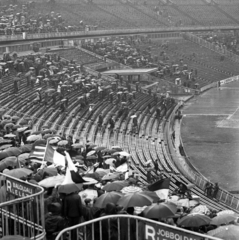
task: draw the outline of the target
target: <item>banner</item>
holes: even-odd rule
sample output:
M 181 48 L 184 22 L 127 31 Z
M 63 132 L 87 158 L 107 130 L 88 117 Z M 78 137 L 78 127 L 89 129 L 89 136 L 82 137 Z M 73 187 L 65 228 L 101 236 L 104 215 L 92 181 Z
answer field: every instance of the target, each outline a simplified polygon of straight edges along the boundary
M 34 192 L 35 188 L 32 186 L 26 183 L 21 182 L 10 178 L 6 177 L 6 191 L 11 194 L 19 198 L 28 196 L 34 194 Z
M 199 235 L 184 231 L 184 229 L 168 227 L 161 225 L 149 223 L 145 223 L 145 233 L 144 240 L 202 240 L 206 239 L 201 236 L 203 235 Z

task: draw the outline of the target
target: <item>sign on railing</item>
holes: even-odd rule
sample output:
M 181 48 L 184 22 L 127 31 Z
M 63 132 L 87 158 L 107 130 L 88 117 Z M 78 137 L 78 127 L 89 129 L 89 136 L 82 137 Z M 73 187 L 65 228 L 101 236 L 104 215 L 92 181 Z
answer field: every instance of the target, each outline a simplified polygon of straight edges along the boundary
M 6 192 L 12 194 L 14 196 L 19 197 L 21 197 L 19 198 L 33 195 L 35 193 L 36 187 L 34 186 L 32 186 L 24 182 L 19 182 L 19 181 L 12 178 L 6 177 Z
M 218 240 L 220 239 L 205 235 L 201 234 L 165 224 L 160 222 L 153 221 L 149 219 L 141 217 L 126 214 L 124 215 L 110 215 L 102 217 L 80 224 L 65 229 L 60 232 L 56 238 L 56 240 L 63 240 L 66 235 L 68 235 L 69 239 L 80 240 L 80 239 L 95 240 L 120 240 L 124 239 L 131 240 Z
M 21 235 L 21 236 L 39 240 L 44 239 L 45 235 L 45 230 L 44 199 L 44 192 L 43 188 L 6 175 L 1 173 L 0 176 L 3 180 L 1 181 L 2 185 L 1 190 L 6 191 L 5 200 L 1 196 L 0 211 L 0 224 L 1 232 L 2 236 L 15 235 Z
M 181 230 L 174 228 L 170 228 L 169 226 L 165 226 L 160 224 L 152 223 L 146 223 L 145 226 L 145 240 L 156 240 L 160 239 L 165 240 L 202 240 L 202 236 L 198 236 L 194 233 L 190 232 L 185 232 L 180 229 Z

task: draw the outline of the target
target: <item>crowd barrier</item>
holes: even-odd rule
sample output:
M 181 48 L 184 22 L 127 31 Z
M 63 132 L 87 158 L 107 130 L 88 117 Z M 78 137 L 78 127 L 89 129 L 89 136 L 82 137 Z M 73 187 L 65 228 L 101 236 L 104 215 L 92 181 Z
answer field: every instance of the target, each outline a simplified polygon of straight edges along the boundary
M 28 43 L 24 43 L 9 45 L 9 44 L 4 46 L 0 46 L 0 53 L 1 55 L 6 52 L 6 53 L 10 53 L 10 54 L 14 52 L 20 53 L 23 52 L 32 51 L 33 49 L 33 43 L 29 42 Z M 63 45 L 63 40 L 45 40 L 43 41 L 39 41 L 39 47 L 42 48 L 47 48 L 56 46 L 60 46 Z
M 169 118 L 169 123 L 164 127 L 166 127 L 165 132 L 165 136 L 167 140 L 168 146 L 169 156 L 175 163 L 179 169 L 184 175 L 186 177 L 190 180 L 197 186 L 203 190 L 205 189 L 205 185 L 207 182 L 211 182 L 210 180 L 205 178 L 201 173 L 196 170 L 192 164 L 190 159 L 187 155 L 185 151 L 184 152 L 185 156 L 181 156 L 177 154 L 175 154 L 175 146 L 173 146 L 172 141 L 171 133 L 173 132 L 173 127 L 175 119 L 175 114 L 180 106 L 181 106 L 181 103 L 179 103 L 171 114 Z M 236 196 L 223 189 L 220 188 L 217 199 L 220 202 L 227 205 L 229 209 L 230 208 L 239 213 L 239 197 Z M 202 92 L 209 89 L 213 87 L 215 87 L 235 81 L 239 80 L 239 76 L 235 76 L 215 83 L 210 84 L 200 89 L 200 92 Z M 183 147 L 183 143 L 181 139 L 180 139 L 182 147 Z
M 92 36 L 115 35 L 126 34 L 124 35 L 133 34 L 151 33 L 172 32 L 183 32 L 188 31 L 192 32 L 199 31 L 205 31 L 228 30 L 238 30 L 239 26 L 237 25 L 231 25 L 227 26 L 192 26 L 174 27 L 170 27 L 146 28 L 124 29 L 118 29 L 98 30 L 82 31 L 62 32 L 40 33 L 33 33 L 35 34 L 26 33 L 11 35 L 1 35 L 0 37 L 0 41 L 13 41 L 41 39 L 54 38 L 66 38 L 79 36 L 80 37 Z
M 165 224 L 163 223 L 152 221 L 152 220 L 136 216 L 128 215 L 110 215 L 102 217 L 86 222 L 67 228 L 60 232 L 56 238 L 56 240 L 63 240 L 66 235 L 69 236 L 69 239 L 73 239 L 72 236 L 76 236 L 75 240 L 83 239 L 86 240 L 97 240 L 114 239 L 121 240 L 125 239 L 130 240 L 156 240 L 160 239 L 185 240 L 218 240 L 220 239 L 205 235 L 201 234 Z
M 182 35 L 186 40 L 189 40 L 202 46 L 220 54 L 229 58 L 234 61 L 238 63 L 239 61 L 239 56 L 230 51 L 227 50 L 226 47 L 219 47 L 213 43 L 212 43 L 201 38 L 193 34 L 184 32 Z
M 2 199 L 2 201 L 0 204 L 0 218 L 1 234 L 2 236 L 13 235 L 19 235 L 30 238 L 35 240 L 39 240 L 44 239 L 45 235 L 45 227 L 44 204 L 44 191 L 42 187 L 34 185 L 30 183 L 8 176 L 4 174 L 0 173 L 2 187 L 0 188 L 2 192 L 1 196 L 6 194 L 6 199 Z

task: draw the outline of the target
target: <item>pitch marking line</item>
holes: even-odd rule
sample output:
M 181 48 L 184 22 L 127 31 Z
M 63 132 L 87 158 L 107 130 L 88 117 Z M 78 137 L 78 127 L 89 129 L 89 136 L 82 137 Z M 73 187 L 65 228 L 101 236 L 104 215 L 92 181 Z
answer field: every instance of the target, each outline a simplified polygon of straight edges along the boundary
M 227 120 L 231 119 L 235 113 L 239 110 L 239 107 L 237 108 L 236 109 L 233 113 L 228 116 Z
M 229 118 L 231 114 L 212 114 L 208 113 L 210 114 L 183 114 L 183 116 L 229 116 Z

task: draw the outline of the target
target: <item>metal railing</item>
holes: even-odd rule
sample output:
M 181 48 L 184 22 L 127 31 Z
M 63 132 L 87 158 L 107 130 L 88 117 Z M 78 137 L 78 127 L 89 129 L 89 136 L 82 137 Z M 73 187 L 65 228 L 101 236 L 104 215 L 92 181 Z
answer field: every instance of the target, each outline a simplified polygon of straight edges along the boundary
M 178 154 L 171 154 L 175 152 L 175 149 L 172 143 L 170 135 L 171 135 L 174 118 L 176 112 L 180 106 L 180 104 L 178 104 L 175 108 L 173 112 L 171 114 L 169 118 L 169 124 L 167 124 L 166 135 L 168 146 L 169 152 L 170 150 L 169 156 L 175 163 L 179 169 L 184 175 L 186 177 L 202 190 L 204 190 L 207 182 L 211 182 L 210 180 L 205 177 L 199 172 L 196 170 L 192 164 L 190 159 L 184 151 L 185 155 L 186 156 L 182 156 Z M 217 200 L 221 203 L 228 206 L 228 208 L 229 208 L 239 213 L 239 197 L 236 196 L 225 190 L 220 188 L 217 195 Z M 229 83 L 233 81 L 237 81 L 239 80 L 239 76 L 235 76 L 224 80 L 220 80 L 220 85 L 223 85 Z M 218 82 L 217 82 L 204 87 L 201 91 L 202 92 L 213 87 L 219 86 Z M 181 139 L 180 138 L 180 142 L 183 147 L 183 143 Z
M 236 25 L 218 26 L 193 26 L 171 27 L 167 27 L 169 26 L 154 28 L 133 28 L 135 29 L 130 28 L 116 29 L 118 28 L 103 30 L 78 31 L 60 32 L 38 33 L 26 33 L 11 35 L 0 35 L 0 41 L 12 41 L 29 39 L 33 40 L 34 39 L 59 38 L 72 37 L 80 36 L 78 37 L 85 36 L 97 36 L 95 35 L 101 36 L 105 35 L 106 36 L 112 34 L 132 34 L 151 33 L 170 32 L 203 31 L 229 30 L 237 30 L 239 29 L 238 25 L 234 24 Z
M 227 50 L 226 47 L 220 47 L 210 42 L 191 33 L 187 32 L 188 33 L 184 33 L 181 35 L 185 38 L 184 39 L 191 41 L 211 50 L 225 56 L 233 61 L 238 63 L 239 61 L 239 56 L 230 51 Z
M 67 228 L 61 231 L 56 238 L 56 240 L 63 240 L 66 235 L 72 240 L 127 240 L 146 240 L 169 239 L 183 239 L 187 240 L 191 239 L 196 240 L 217 240 L 219 239 L 210 236 L 201 234 L 176 227 L 141 217 L 129 215 L 124 215 L 110 215 L 102 217 L 86 222 Z
M 4 199 L 1 199 L 0 208 L 0 218 L 1 234 L 2 236 L 13 235 L 20 235 L 24 237 L 28 237 L 35 240 L 39 240 L 45 238 L 45 228 L 44 205 L 44 197 L 43 195 L 44 191 L 42 187 L 38 186 L 32 184 L 6 175 L 1 173 L 0 175 L 1 179 L 1 191 L 4 191 L 0 196 L 5 195 Z

